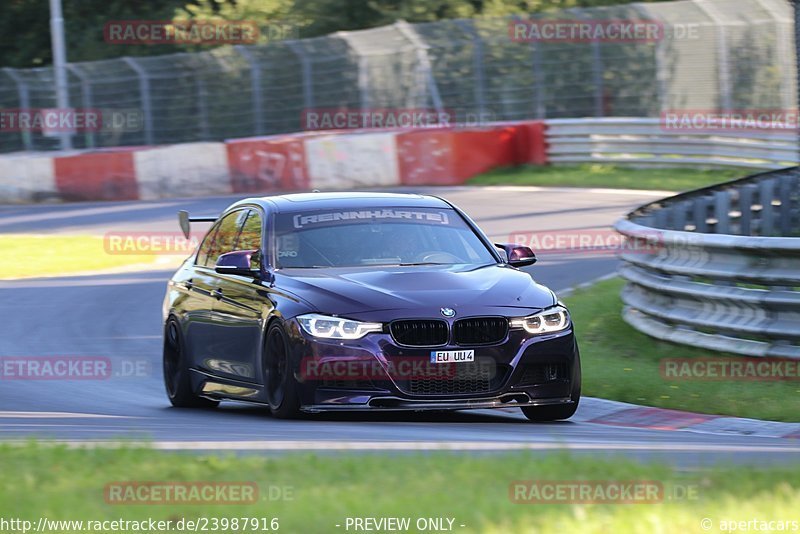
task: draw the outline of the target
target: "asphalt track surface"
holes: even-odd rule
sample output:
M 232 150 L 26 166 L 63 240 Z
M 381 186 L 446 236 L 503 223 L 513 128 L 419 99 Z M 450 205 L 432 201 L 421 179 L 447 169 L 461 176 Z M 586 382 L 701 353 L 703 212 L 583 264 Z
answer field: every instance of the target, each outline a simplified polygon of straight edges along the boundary
M 161 304 L 170 271 L 151 271 L 0 282 L 0 357 L 51 356 L 98 356 L 111 358 L 115 376 L 102 380 L 0 380 L 0 440 L 14 441 L 36 436 L 72 443 L 102 444 L 121 440 L 148 441 L 160 449 L 225 450 L 278 454 L 286 451 L 313 450 L 320 452 L 354 451 L 459 450 L 482 451 L 526 449 L 545 452 L 568 447 L 578 454 L 616 454 L 645 459 L 660 459 L 686 468 L 720 461 L 757 464 L 795 462 L 800 458 L 800 444 L 795 440 L 616 427 L 580 421 L 530 425 L 517 410 L 480 410 L 450 413 L 420 413 L 320 414 L 296 421 L 275 420 L 262 407 L 226 402 L 215 410 L 184 410 L 171 408 L 164 394 L 161 373 Z M 463 207 L 493 240 L 508 240 L 509 234 L 524 231 L 604 230 L 628 210 L 659 197 L 651 192 L 521 188 L 437 188 L 431 191 Z M 0 207 L 0 233 L 61 233 L 102 234 L 109 231 L 175 231 L 177 210 L 186 209 L 196 215 L 217 214 L 236 197 L 148 202 L 89 203 Z M 540 261 L 528 269 L 536 279 L 557 291 L 615 272 L 616 259 L 602 254 L 562 255 L 540 254 Z M 597 408 L 597 400 L 583 399 L 577 416 Z M 591 358 L 591 345 L 582 346 L 583 359 Z M 42 261 L 59 261 L 42 250 Z

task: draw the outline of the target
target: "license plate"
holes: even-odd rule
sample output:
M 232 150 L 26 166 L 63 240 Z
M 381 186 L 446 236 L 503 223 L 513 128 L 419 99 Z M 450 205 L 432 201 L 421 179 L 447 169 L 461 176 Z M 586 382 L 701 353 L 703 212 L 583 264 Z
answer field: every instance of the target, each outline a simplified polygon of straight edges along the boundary
M 430 358 L 431 363 L 450 363 L 473 362 L 475 357 L 474 350 L 459 350 L 455 351 L 431 351 Z

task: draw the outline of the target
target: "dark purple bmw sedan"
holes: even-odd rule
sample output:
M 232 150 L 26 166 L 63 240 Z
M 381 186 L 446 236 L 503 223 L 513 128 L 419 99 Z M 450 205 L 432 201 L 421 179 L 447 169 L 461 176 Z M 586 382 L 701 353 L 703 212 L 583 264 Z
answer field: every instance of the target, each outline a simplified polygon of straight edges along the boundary
M 353 410 L 448 410 L 519 407 L 531 421 L 568 419 L 578 407 L 581 385 L 580 357 L 569 312 L 549 290 L 519 268 L 536 262 L 531 249 L 510 244 L 493 244 L 466 214 L 443 199 L 426 195 L 375 193 L 310 193 L 245 199 L 233 204 L 219 217 L 190 218 L 186 212 L 179 213 L 181 226 L 188 237 L 190 221 L 214 222 L 197 249 L 170 280 L 163 308 L 165 326 L 163 364 L 166 390 L 172 405 L 183 407 L 211 407 L 226 399 L 267 404 L 275 416 L 287 418 L 306 412 Z

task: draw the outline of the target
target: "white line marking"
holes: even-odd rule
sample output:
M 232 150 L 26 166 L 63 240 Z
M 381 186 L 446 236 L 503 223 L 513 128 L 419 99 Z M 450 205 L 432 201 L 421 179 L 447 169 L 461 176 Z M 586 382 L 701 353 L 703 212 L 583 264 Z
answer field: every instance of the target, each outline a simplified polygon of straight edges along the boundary
M 344 450 L 363 451 L 369 450 L 380 451 L 398 451 L 439 450 L 462 451 L 505 450 L 599 450 L 616 451 L 623 450 L 689 452 L 775 452 L 796 453 L 800 452 L 800 447 L 687 444 L 665 443 L 626 443 L 604 442 L 568 444 L 560 443 L 442 441 L 239 441 L 235 442 L 213 441 L 167 441 L 145 442 L 129 441 L 49 440 L 40 442 L 44 445 L 65 445 L 70 448 L 98 448 L 143 447 L 158 450 L 208 450 L 311 451 L 340 451 Z M 25 445 L 27 440 L 11 440 L 4 443 L 15 445 Z
M 566 187 L 519 186 L 485 186 L 480 188 L 490 191 L 527 192 L 562 192 L 579 193 L 617 195 L 630 195 L 650 197 L 666 197 L 673 196 L 679 193 L 678 191 L 645 190 L 627 189 L 596 188 Z
M 111 206 L 101 207 L 75 206 L 77 207 L 61 210 L 57 210 L 47 213 L 40 213 L 47 210 L 49 206 L 43 206 L 33 214 L 4 216 L 0 218 L 0 225 L 16 224 L 24 222 L 39 222 L 45 220 L 67 219 L 97 215 L 115 213 L 147 210 L 173 207 L 182 204 L 178 201 L 170 201 L 172 202 L 150 203 L 144 204 L 136 202 L 128 202 Z
M 0 418 L 15 418 L 38 419 L 53 419 L 76 418 L 133 418 L 129 416 L 109 415 L 82 413 L 60 412 L 38 412 L 16 411 L 0 411 Z

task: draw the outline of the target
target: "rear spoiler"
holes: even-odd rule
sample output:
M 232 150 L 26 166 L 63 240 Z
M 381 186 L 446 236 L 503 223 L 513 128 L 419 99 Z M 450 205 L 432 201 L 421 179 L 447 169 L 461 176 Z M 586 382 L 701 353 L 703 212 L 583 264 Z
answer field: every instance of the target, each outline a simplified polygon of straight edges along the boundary
M 185 237 L 189 240 L 190 234 L 190 222 L 215 222 L 218 217 L 190 217 L 188 211 L 180 210 L 178 213 L 178 218 L 180 227 Z

